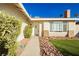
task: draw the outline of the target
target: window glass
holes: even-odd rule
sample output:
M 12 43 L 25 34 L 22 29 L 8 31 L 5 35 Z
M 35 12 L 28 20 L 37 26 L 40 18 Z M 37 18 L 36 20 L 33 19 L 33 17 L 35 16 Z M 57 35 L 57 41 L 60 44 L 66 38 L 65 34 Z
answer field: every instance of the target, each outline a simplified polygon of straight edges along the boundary
M 58 32 L 67 31 L 67 22 L 51 22 L 50 25 L 50 31 Z

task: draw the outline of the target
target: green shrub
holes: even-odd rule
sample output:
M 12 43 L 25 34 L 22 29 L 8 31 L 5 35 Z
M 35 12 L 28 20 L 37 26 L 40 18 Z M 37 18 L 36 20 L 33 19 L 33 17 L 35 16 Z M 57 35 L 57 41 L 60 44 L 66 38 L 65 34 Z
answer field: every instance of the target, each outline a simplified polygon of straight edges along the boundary
M 16 55 L 17 42 L 16 41 L 18 35 L 19 35 L 21 27 L 21 21 L 17 20 L 15 17 L 7 15 L 7 14 L 0 12 L 0 55 L 10 55 L 11 56 Z
M 24 32 L 24 37 L 26 38 L 30 38 L 30 37 L 32 33 L 32 27 L 29 25 L 25 27 Z

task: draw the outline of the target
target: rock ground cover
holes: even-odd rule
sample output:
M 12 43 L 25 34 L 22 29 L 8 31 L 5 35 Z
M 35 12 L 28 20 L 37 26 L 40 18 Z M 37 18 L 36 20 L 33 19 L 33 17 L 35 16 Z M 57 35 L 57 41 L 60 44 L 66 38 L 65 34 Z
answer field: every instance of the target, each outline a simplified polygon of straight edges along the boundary
M 59 52 L 58 49 L 53 45 L 50 44 L 52 43 L 49 43 L 48 37 L 47 39 L 45 38 L 40 38 L 40 52 L 41 56 L 63 56 L 61 52 L 60 54 L 60 50 Z

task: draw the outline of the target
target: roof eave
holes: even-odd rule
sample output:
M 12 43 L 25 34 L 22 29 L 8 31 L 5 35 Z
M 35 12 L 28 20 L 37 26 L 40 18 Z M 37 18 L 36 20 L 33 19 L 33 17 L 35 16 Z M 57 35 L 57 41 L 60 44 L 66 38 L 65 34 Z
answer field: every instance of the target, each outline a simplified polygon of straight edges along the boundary
M 28 13 L 25 9 L 23 5 L 21 4 L 23 3 L 14 3 L 14 4 L 18 9 L 19 7 L 19 10 L 27 17 L 26 21 L 27 19 L 31 24 L 31 19 Z
M 61 21 L 59 20 L 66 21 L 70 21 L 68 20 L 74 21 L 75 20 L 79 20 L 79 18 L 31 18 L 32 21 L 49 21 L 53 20 L 57 20 Z

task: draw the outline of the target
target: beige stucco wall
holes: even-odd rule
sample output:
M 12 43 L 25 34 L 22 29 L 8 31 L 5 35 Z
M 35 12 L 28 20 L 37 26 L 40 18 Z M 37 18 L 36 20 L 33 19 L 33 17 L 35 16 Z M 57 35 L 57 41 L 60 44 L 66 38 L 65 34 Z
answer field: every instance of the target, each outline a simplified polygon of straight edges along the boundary
M 11 16 L 15 16 L 17 19 L 22 20 L 26 20 L 26 18 L 23 14 L 23 13 L 19 11 L 19 9 L 15 6 L 11 4 L 0 4 L 0 11 L 1 11 L 5 13 L 6 13 Z M 17 39 L 19 41 L 23 39 L 24 38 L 23 31 L 25 27 L 27 24 L 23 22 L 22 21 L 21 32 Z
M 75 27 L 75 34 L 76 36 L 79 32 L 79 24 L 76 24 Z
M 43 22 L 43 36 L 47 37 L 48 35 L 49 37 L 49 31 L 50 29 L 49 24 L 50 26 L 49 22 Z
M 19 8 L 18 8 L 12 4 L 6 4 L 2 3 L 1 5 L 0 3 L 0 11 L 4 12 L 12 16 L 16 16 L 17 19 L 26 19 L 26 18 L 23 14 L 23 13 L 19 11 Z
M 65 37 L 67 34 L 67 32 L 49 32 L 49 36 L 60 37 Z
M 75 35 L 75 21 L 69 21 L 69 32 L 68 30 L 69 35 L 67 36 L 71 37 L 74 37 Z
M 44 22 L 43 24 L 44 30 L 48 30 L 49 32 L 50 28 L 50 23 L 48 22 Z

